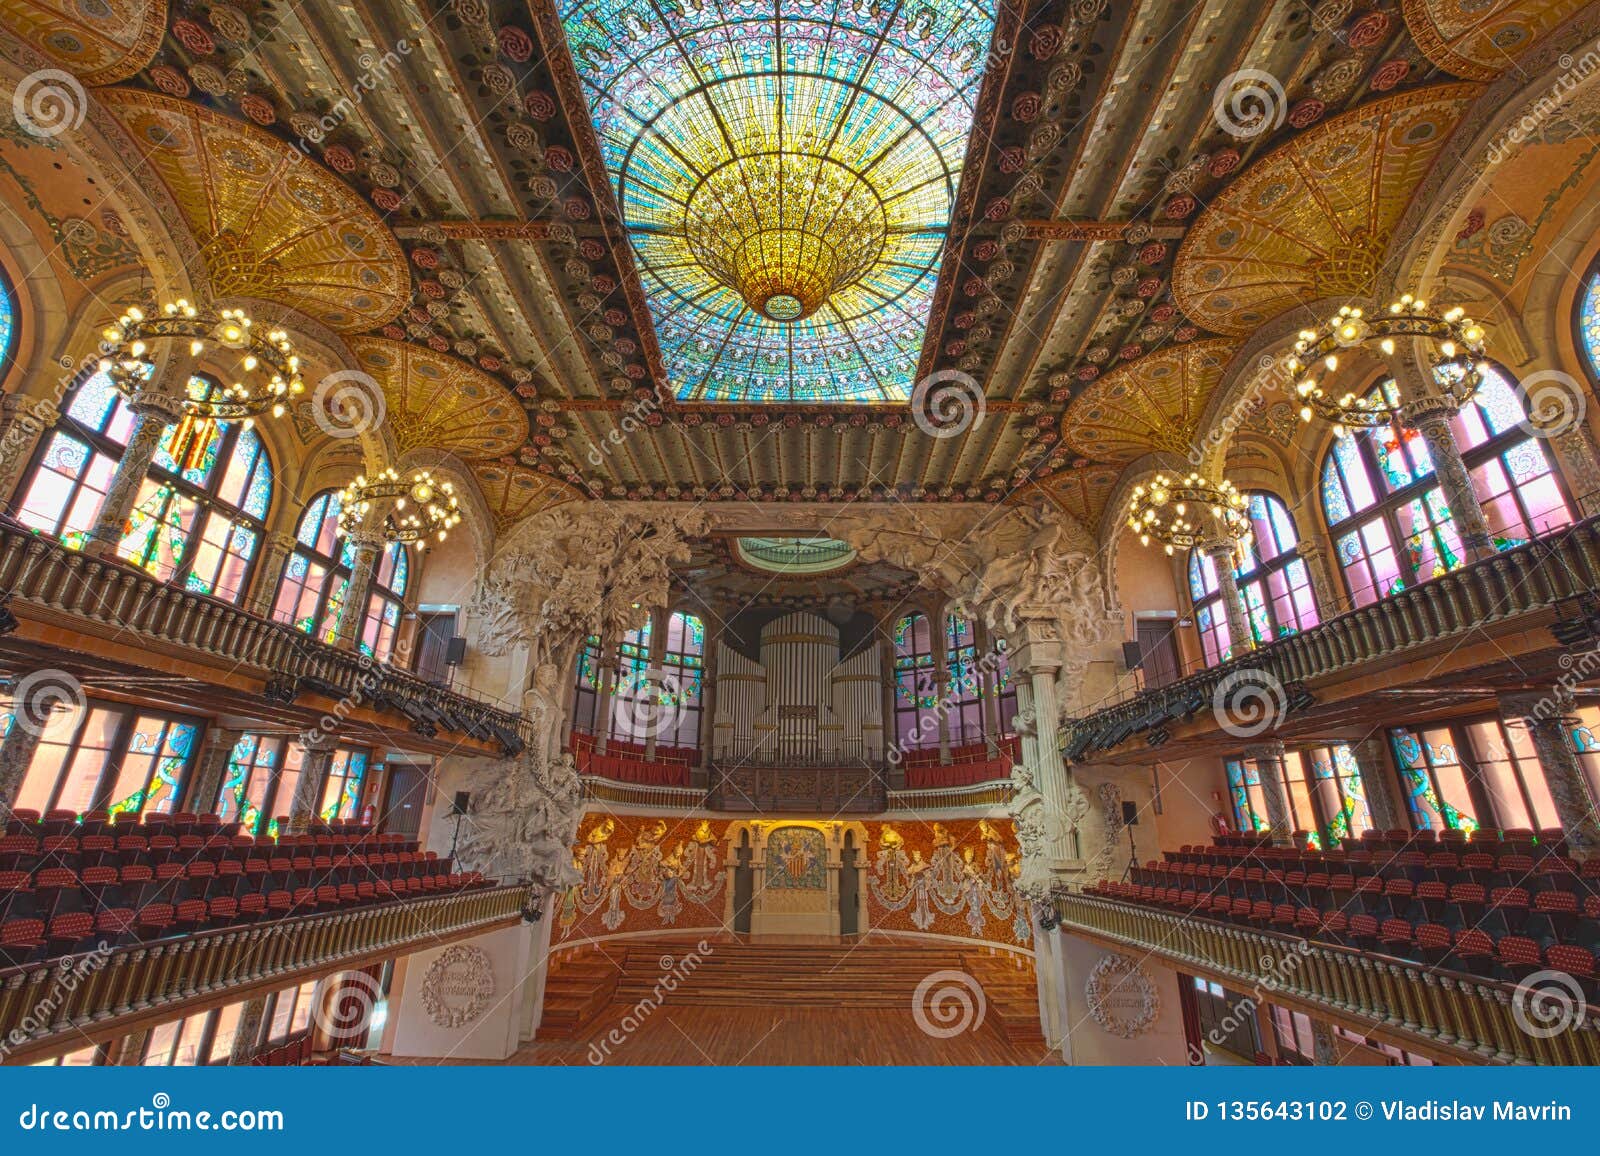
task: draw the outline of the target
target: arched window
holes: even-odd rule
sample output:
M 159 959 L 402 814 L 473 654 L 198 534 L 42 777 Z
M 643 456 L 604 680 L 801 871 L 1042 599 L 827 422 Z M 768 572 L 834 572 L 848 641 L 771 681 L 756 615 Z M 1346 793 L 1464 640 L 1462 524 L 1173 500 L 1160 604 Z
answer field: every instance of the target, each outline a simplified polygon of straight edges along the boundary
M 596 734 L 599 717 L 599 690 L 601 673 L 600 660 L 600 641 L 597 635 L 589 635 L 579 652 L 576 667 L 576 690 L 574 702 L 572 729 L 576 732 L 589 735 Z
M 339 532 L 340 503 L 336 491 L 322 491 L 308 503 L 297 530 L 296 547 L 286 563 L 273 609 L 274 620 L 288 623 L 326 643 L 335 643 L 340 610 L 347 595 L 355 561 L 355 551 Z M 392 655 L 409 575 L 409 559 L 404 545 L 390 542 L 378 557 L 359 638 L 360 651 L 381 661 L 388 661 Z
M 13 358 L 17 339 L 18 319 L 17 299 L 9 279 L 0 270 L 0 379 L 2 379 Z
M 609 738 L 618 742 L 638 744 L 641 750 L 650 737 L 655 712 L 644 697 L 660 691 L 647 672 L 651 666 L 652 620 L 647 616 L 642 625 L 626 632 L 619 643 L 616 676 L 612 687 Z
M 1248 495 L 1252 536 L 1234 572 L 1242 604 L 1255 644 L 1262 645 L 1318 624 L 1319 618 L 1306 566 L 1297 554 L 1298 536 L 1291 515 L 1280 500 L 1267 492 L 1256 492 Z M 1211 666 L 1231 656 L 1232 641 L 1214 561 L 1198 549 L 1191 551 L 1189 569 L 1191 595 L 1206 662 Z
M 698 749 L 699 744 L 704 667 L 705 635 L 703 621 L 696 616 L 675 612 L 669 618 L 661 665 L 665 687 L 663 704 L 670 712 L 662 718 L 662 728 L 657 735 L 658 749 L 668 746 L 681 749 Z
M 976 633 L 970 618 L 950 613 L 946 618 L 946 667 L 949 684 L 947 725 L 951 746 L 959 747 L 982 743 L 987 729 L 984 717 L 985 673 L 978 660 Z
M 895 729 L 897 745 L 906 751 L 939 746 L 939 728 L 936 712 L 938 696 L 931 627 L 926 615 L 919 613 L 902 617 L 896 624 L 894 635 Z
M 273 491 L 273 471 L 258 433 L 245 422 L 205 421 L 168 424 L 118 545 L 117 554 L 161 579 L 231 602 L 238 602 L 246 589 Z M 16 516 L 25 524 L 78 549 L 86 543 L 131 432 L 133 415 L 105 373 L 96 372 L 78 385 L 63 417 L 44 444 L 23 488 Z M 203 400 L 219 387 L 211 378 L 193 377 L 189 384 L 190 395 Z
M 1600 262 L 1590 268 L 1583 293 L 1579 297 L 1576 319 L 1578 342 L 1587 358 L 1590 375 L 1600 380 Z
M 1321 499 L 1342 572 L 1354 604 L 1363 605 L 1461 566 L 1464 557 L 1460 539 L 1439 485 L 1434 484 L 1434 466 L 1421 433 L 1392 423 L 1335 439 L 1322 466 Z M 1463 408 L 1451 425 L 1498 549 L 1518 545 L 1532 534 L 1568 524 L 1572 514 L 1540 442 L 1526 432 L 1526 415 L 1504 373 L 1491 366 L 1473 403 Z M 1399 396 L 1392 382 L 1385 381 L 1369 395 L 1396 405 Z

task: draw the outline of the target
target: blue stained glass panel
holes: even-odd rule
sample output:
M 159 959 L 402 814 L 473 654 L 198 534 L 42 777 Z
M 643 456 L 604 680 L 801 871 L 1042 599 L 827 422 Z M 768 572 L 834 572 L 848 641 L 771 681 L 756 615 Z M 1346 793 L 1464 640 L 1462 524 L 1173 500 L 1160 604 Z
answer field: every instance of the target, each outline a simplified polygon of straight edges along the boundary
M 1579 305 L 1579 324 L 1580 336 L 1593 373 L 1600 377 L 1600 276 L 1591 274 Z

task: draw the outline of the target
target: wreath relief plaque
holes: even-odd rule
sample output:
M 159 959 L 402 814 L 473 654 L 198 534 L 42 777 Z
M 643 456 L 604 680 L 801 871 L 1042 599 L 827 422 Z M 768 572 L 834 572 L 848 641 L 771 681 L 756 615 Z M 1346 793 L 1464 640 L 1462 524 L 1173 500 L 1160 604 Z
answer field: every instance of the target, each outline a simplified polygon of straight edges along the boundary
M 424 1010 L 437 1026 L 456 1028 L 468 1025 L 480 1017 L 495 994 L 495 983 L 489 956 L 480 948 L 467 945 L 456 945 L 448 948 L 430 965 L 424 977 L 421 993 Z
M 1148 1031 L 1158 1017 L 1160 1008 L 1158 992 L 1149 975 L 1130 957 L 1109 953 L 1098 961 L 1086 982 L 1085 995 L 1091 1018 L 1106 1032 L 1130 1040 Z

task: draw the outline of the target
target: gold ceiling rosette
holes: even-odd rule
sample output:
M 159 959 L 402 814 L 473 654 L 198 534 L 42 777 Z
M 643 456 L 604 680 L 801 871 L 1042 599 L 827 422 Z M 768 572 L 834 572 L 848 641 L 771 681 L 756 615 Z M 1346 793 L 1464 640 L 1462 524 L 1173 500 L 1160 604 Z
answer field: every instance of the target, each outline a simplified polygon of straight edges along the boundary
M 1174 269 L 1173 293 L 1181 309 L 1192 321 L 1219 332 L 1242 336 L 1294 306 L 1323 299 L 1370 296 L 1399 221 L 1463 113 L 1481 90 L 1478 85 L 1461 83 L 1419 89 L 1369 103 L 1304 132 L 1254 164 L 1216 196 L 1186 236 Z
M 1512 67 L 1519 56 L 1550 31 L 1587 6 L 1589 0 L 1402 0 L 1402 12 L 1407 26 L 1421 53 L 1436 66 L 1463 79 L 1491 81 Z
M 460 359 L 412 344 L 373 337 L 357 337 L 349 342 L 362 372 L 370 376 L 382 394 L 386 419 L 400 456 L 422 447 L 451 453 L 467 460 L 510 455 L 527 440 L 529 429 L 526 413 L 513 395 L 495 379 Z
M 1195 449 L 1199 423 L 1229 360 L 1238 347 L 1232 340 L 1214 339 L 1166 348 L 1118 368 L 1096 380 L 1071 403 L 1063 417 L 1061 433 L 1064 444 L 1083 457 L 1106 462 L 1128 462 L 1156 450 L 1186 457 Z
M 109 85 L 132 77 L 151 62 L 165 35 L 168 11 L 167 0 L 95 0 L 91 3 L 76 0 L 0 0 L 0 29 L 90 86 Z
M 97 95 L 130 133 L 145 165 L 164 181 L 200 246 L 215 300 L 249 296 L 290 306 L 339 332 L 357 332 L 389 322 L 405 307 L 411 281 L 403 252 L 384 222 L 348 185 L 285 142 L 260 129 L 188 102 L 135 89 L 104 89 Z
M 483 463 L 473 471 L 497 532 L 501 532 L 531 515 L 581 496 L 570 486 L 561 480 L 524 467 L 497 463 Z

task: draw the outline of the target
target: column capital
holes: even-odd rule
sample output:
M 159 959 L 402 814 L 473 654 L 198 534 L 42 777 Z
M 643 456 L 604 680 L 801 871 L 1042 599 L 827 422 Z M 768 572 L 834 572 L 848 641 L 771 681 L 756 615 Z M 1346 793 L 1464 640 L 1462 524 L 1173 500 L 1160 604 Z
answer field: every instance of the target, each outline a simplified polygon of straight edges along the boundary
M 1499 710 L 1503 718 L 1525 721 L 1530 724 L 1557 721 L 1572 713 L 1575 703 L 1574 695 L 1570 686 L 1558 683 L 1546 690 L 1526 690 L 1500 693 L 1497 697 Z
M 1008 638 L 1008 654 L 1020 670 L 1030 674 L 1057 672 L 1065 663 L 1064 646 L 1060 638 L 1058 624 L 1055 617 L 1025 617 Z
M 1280 740 L 1269 740 L 1245 745 L 1242 751 L 1244 757 L 1258 761 L 1272 760 L 1281 762 L 1284 758 L 1286 753 L 1285 744 Z

